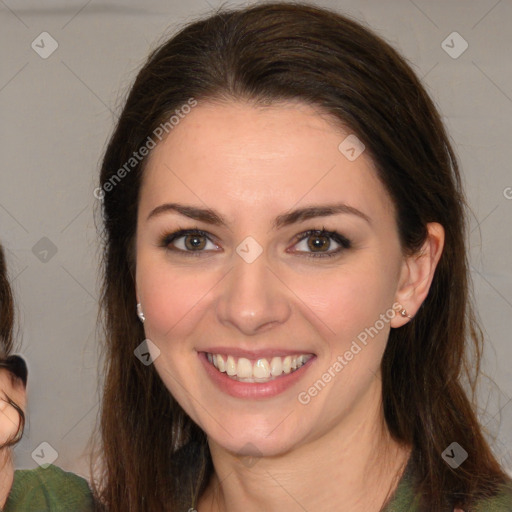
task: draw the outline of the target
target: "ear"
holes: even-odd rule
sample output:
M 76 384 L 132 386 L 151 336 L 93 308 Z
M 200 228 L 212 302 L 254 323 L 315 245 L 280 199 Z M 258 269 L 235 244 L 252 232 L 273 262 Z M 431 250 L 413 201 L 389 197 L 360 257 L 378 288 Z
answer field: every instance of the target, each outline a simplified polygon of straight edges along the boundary
M 427 296 L 431 285 L 435 270 L 441 256 L 444 245 L 445 235 L 444 229 L 440 223 L 427 223 L 428 236 L 419 252 L 413 255 L 406 257 L 403 262 L 395 300 L 401 305 L 401 309 L 406 309 L 407 315 L 414 316 Z M 390 321 L 391 327 L 399 327 L 412 320 L 406 316 L 402 316 L 399 309 L 394 318 Z

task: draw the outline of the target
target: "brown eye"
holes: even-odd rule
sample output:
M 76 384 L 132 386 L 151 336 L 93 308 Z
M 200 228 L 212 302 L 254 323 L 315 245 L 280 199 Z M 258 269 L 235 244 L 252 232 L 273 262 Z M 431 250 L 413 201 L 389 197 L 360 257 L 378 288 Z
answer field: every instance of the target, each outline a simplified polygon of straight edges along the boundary
M 205 235 L 191 234 L 184 237 L 186 249 L 191 251 L 198 250 L 202 250 L 206 245 L 207 241 Z
M 295 252 L 311 257 L 330 257 L 338 255 L 352 246 L 351 241 L 339 233 L 327 231 L 323 229 L 324 230 L 310 230 L 298 236 L 298 241 L 295 245 Z
M 213 242 L 208 234 L 199 230 L 179 230 L 179 231 L 163 236 L 160 245 L 168 250 L 185 255 L 196 255 L 207 254 L 213 250 L 219 250 L 219 246 Z
M 322 235 L 314 235 L 307 238 L 308 242 L 307 241 L 308 248 L 313 252 L 322 252 L 329 249 L 330 245 L 330 240 L 328 236 Z

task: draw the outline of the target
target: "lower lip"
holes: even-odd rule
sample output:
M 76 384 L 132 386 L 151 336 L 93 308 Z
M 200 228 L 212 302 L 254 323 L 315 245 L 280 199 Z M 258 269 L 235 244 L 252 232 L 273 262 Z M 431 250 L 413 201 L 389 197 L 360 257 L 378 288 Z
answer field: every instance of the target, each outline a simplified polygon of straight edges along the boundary
M 223 372 L 218 371 L 208 360 L 205 352 L 198 352 L 199 358 L 204 366 L 207 373 L 215 384 L 224 392 L 236 398 L 257 399 L 268 398 L 276 396 L 290 388 L 304 376 L 311 364 L 316 357 L 314 356 L 298 369 L 288 374 L 283 375 L 267 382 L 261 383 L 254 382 L 254 383 L 238 381 L 230 378 Z

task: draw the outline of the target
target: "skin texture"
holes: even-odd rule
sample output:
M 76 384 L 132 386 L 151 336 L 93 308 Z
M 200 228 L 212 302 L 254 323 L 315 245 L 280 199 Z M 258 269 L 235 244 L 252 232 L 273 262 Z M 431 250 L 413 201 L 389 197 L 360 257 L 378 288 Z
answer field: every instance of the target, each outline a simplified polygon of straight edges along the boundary
M 136 292 L 145 316 L 145 335 L 162 351 L 153 363 L 167 388 L 195 422 L 207 433 L 216 473 L 198 506 L 199 512 L 222 510 L 338 510 L 365 511 L 378 510 L 394 487 L 409 454 L 409 447 L 400 446 L 390 438 L 383 420 L 379 366 L 390 330 L 412 320 L 396 314 L 306 405 L 298 400 L 350 347 L 359 334 L 372 325 L 397 302 L 413 317 L 427 294 L 443 246 L 444 232 L 439 223 L 428 224 L 430 235 L 420 254 L 407 258 L 402 254 L 391 200 L 377 176 L 367 152 L 350 162 L 337 148 L 347 134 L 310 106 L 290 102 L 263 107 L 235 101 L 223 103 L 199 103 L 150 154 L 140 195 L 136 243 Z M 236 398 L 219 391 L 207 375 L 197 354 L 214 346 L 237 347 L 248 350 L 276 348 L 316 355 L 301 379 L 283 393 L 266 399 Z M 361 210 L 370 221 L 345 213 L 309 219 L 276 229 L 272 226 L 276 217 L 298 208 L 342 203 Z M 323 228 L 340 233 L 351 241 L 351 246 L 332 257 L 312 257 L 307 238 L 297 242 L 296 235 Z M 148 217 L 155 208 L 169 202 L 215 210 L 226 220 L 226 226 L 216 226 L 170 211 Z M 164 248 L 162 238 L 176 230 L 198 228 L 211 236 L 200 255 L 185 255 L 172 247 L 185 249 L 183 237 Z M 253 263 L 246 263 L 235 250 L 248 235 L 255 239 L 264 251 Z M 340 245 L 332 240 L 326 251 L 335 251 Z
M 18 413 L 6 400 L 6 395 L 9 396 L 24 412 L 26 407 L 26 391 L 20 380 L 12 377 L 11 373 L 6 369 L 1 368 L 0 371 L 0 446 L 2 446 L 14 437 L 18 429 L 20 419 Z M 12 485 L 14 474 L 14 469 L 12 457 L 12 449 L 8 447 L 0 449 L 0 506 L 3 507 L 7 499 Z

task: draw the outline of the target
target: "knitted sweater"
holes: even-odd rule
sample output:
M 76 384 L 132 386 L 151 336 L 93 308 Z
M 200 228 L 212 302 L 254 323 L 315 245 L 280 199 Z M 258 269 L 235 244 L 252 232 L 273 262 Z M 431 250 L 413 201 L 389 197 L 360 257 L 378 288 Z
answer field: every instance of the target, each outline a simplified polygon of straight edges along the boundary
M 32 470 L 15 470 L 14 475 L 14 480 L 6 503 L 3 512 L 90 512 L 94 511 L 92 495 L 87 482 L 82 478 L 72 473 L 65 472 L 56 466 L 51 465 L 44 469 L 40 467 Z
M 413 483 L 413 477 L 414 473 L 413 466 L 413 461 L 411 457 L 398 485 L 382 512 L 420 512 L 419 496 L 415 495 Z M 512 480 L 502 486 L 499 492 L 496 496 L 484 500 L 480 502 L 473 508 L 468 510 L 456 509 L 446 509 L 446 512 L 512 512 Z M 444 510 L 439 512 L 445 512 Z
M 68 473 L 55 466 L 51 465 L 45 469 L 40 467 L 33 470 L 15 470 L 13 485 L 3 512 L 94 512 L 92 495 L 87 482 L 82 478 L 72 473 Z M 409 462 L 395 491 L 382 512 L 420 512 L 418 497 L 414 495 L 412 461 Z M 502 487 L 501 492 L 496 496 L 483 501 L 475 508 L 467 512 L 512 512 L 512 482 Z

